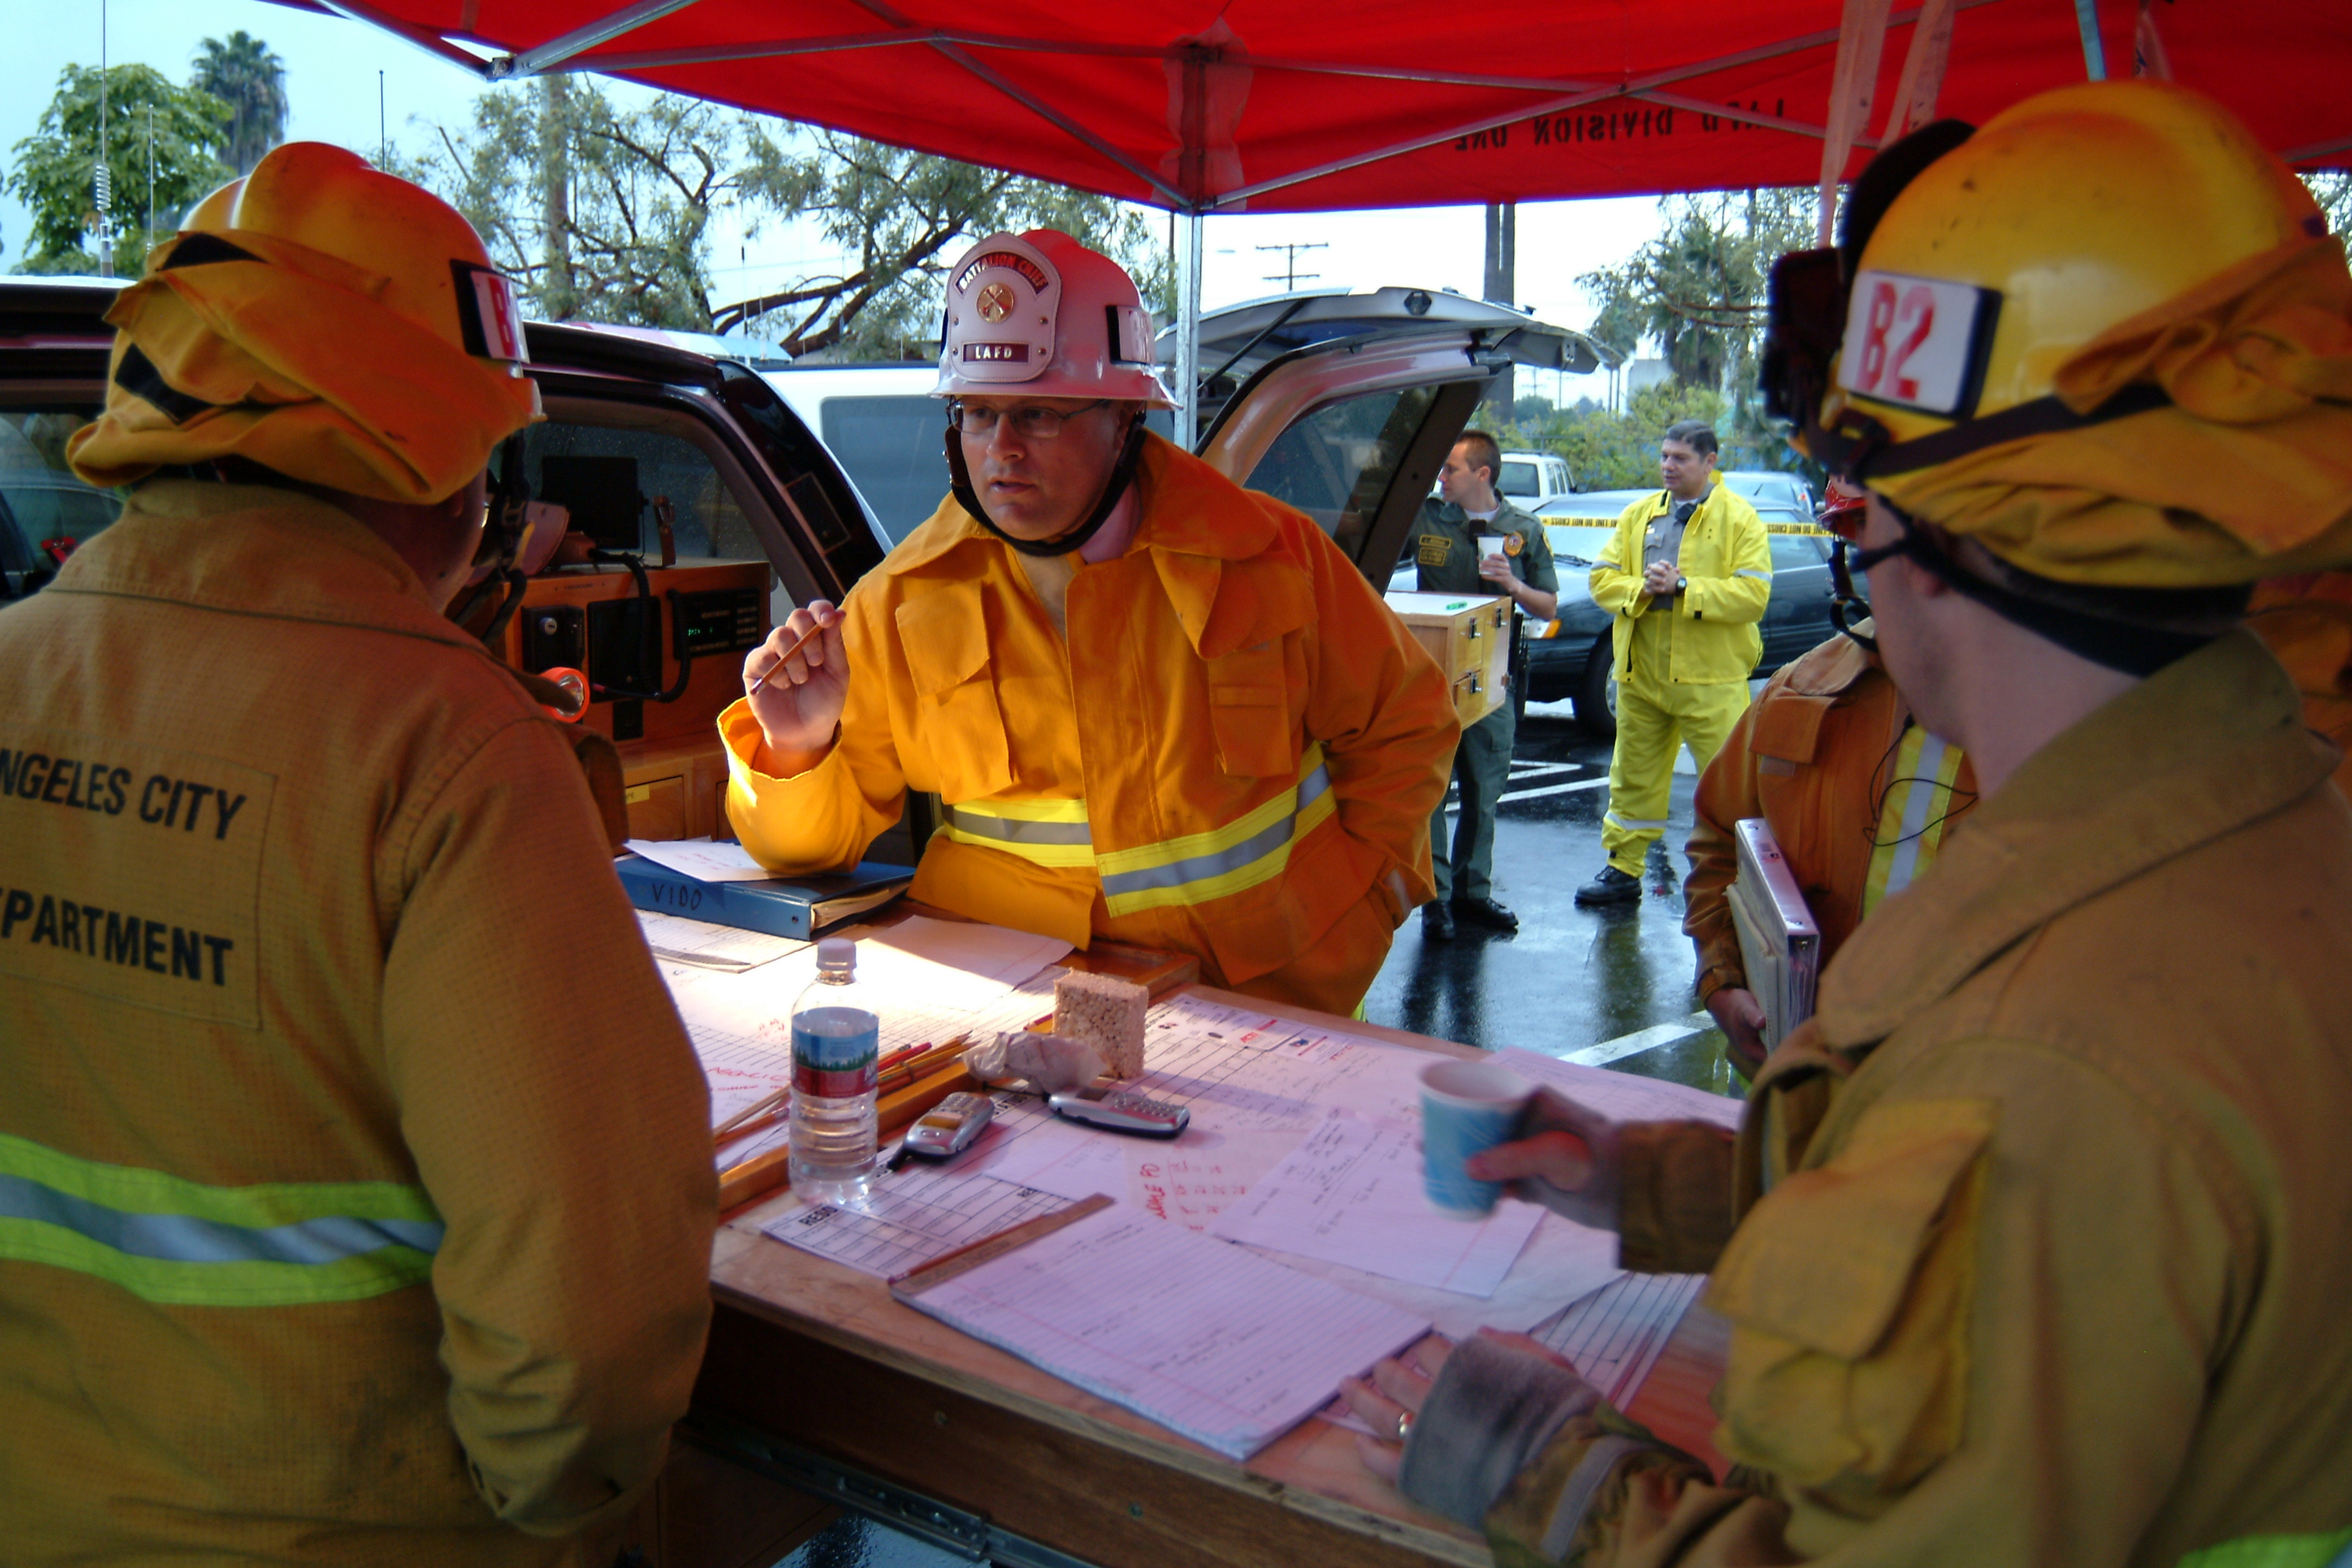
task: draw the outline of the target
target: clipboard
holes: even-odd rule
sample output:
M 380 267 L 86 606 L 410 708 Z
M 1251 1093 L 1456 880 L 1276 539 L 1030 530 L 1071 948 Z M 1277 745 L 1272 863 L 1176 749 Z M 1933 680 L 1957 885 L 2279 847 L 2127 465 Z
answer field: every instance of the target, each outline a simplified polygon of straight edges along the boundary
M 1758 816 L 1735 823 L 1738 871 L 1727 896 L 1748 984 L 1767 1016 L 1761 1037 L 1769 1052 L 1813 1013 L 1820 960 L 1820 931 L 1767 821 Z

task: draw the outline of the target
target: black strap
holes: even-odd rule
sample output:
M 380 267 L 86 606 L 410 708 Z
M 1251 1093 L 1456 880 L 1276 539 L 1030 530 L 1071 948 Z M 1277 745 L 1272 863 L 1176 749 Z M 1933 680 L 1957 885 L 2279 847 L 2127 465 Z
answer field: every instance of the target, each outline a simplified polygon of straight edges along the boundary
M 1886 442 L 1885 427 L 1871 420 L 1859 439 L 1839 436 L 1837 439 L 1849 441 L 1852 458 L 1848 472 L 1862 479 L 1915 471 L 1951 461 L 1989 447 L 2036 436 L 2074 431 L 2173 405 L 2164 388 L 2152 383 L 2134 383 L 2119 390 L 2095 409 L 2081 414 L 2055 396 L 2042 397 L 1904 442 Z
M 1139 416 L 1133 420 L 1106 486 L 1089 517 L 1076 528 L 1051 540 L 1034 541 L 1013 537 L 993 522 L 982 507 L 970 479 L 957 429 L 951 423 L 945 432 L 945 451 L 951 479 L 951 493 L 962 508 L 989 532 L 1019 552 L 1040 557 L 1063 555 L 1082 548 L 1100 530 L 1131 483 L 1143 445 L 1146 423 Z
M 1897 553 L 1910 557 L 1952 589 L 2018 626 L 2092 662 L 2139 677 L 2148 676 L 2210 644 L 2217 635 L 2177 630 L 2099 616 L 2030 597 L 1968 572 L 1939 546 L 1934 536 L 1893 507 L 1905 530 L 1902 539 L 1891 545 L 1855 554 L 1852 565 L 1864 571 Z M 2228 621 L 2242 612 L 2246 591 L 2238 587 L 2207 590 L 2132 590 L 2144 597 L 2152 614 L 2203 616 Z
M 223 406 L 173 388 L 164 379 L 161 372 L 135 342 L 127 345 L 112 378 L 116 384 L 133 395 L 152 404 L 175 425 L 181 425 L 200 415 Z

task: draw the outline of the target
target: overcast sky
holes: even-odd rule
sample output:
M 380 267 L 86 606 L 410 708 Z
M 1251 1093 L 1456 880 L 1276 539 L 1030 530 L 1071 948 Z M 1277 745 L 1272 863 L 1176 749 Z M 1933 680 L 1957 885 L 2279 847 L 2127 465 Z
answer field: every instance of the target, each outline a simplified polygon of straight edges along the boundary
M 18 9 L 17 43 L 0 54 L 0 147 L 13 170 L 16 142 L 32 134 L 67 64 L 97 65 L 103 18 L 107 60 L 142 62 L 184 82 L 200 40 L 242 29 L 266 41 L 286 61 L 290 138 L 331 141 L 373 155 L 378 145 L 380 72 L 383 131 L 396 147 L 421 149 L 436 121 L 460 126 L 485 84 L 457 67 L 358 23 L 251 0 L 73 0 Z M 1407 284 L 1477 294 L 1483 288 L 1483 211 L 1469 206 L 1385 212 L 1216 216 L 1208 221 L 1203 274 L 1204 309 L 1280 290 L 1284 255 L 1256 247 L 1291 243 L 1324 245 L 1296 257 L 1302 284 L 1311 286 Z M 1579 274 L 1622 259 L 1656 229 L 1656 204 L 1650 197 L 1522 205 L 1518 213 L 1517 300 L 1545 320 L 1579 328 L 1588 325 L 1594 307 L 1574 282 Z M 732 226 L 714 234 L 714 288 L 726 298 L 747 297 L 838 266 L 822 238 L 803 225 L 771 225 L 760 239 L 747 240 Z M 0 271 L 22 260 L 29 215 L 14 198 L 0 195 Z M 1569 378 L 1560 390 L 1569 397 L 1600 391 L 1597 378 Z M 651 96 L 644 89 L 607 82 L 615 98 Z

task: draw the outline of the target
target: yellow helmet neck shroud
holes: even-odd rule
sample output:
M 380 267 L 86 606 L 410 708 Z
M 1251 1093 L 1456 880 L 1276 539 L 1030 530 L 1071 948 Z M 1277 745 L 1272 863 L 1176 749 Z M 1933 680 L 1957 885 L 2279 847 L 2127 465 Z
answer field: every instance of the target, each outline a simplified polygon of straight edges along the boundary
M 142 281 L 124 289 L 106 319 L 117 328 L 104 415 L 69 441 L 68 460 L 84 480 L 101 487 L 134 482 L 160 467 L 240 456 L 297 479 L 387 501 L 430 504 L 455 493 L 480 472 L 499 441 L 541 416 L 506 282 L 492 271 L 478 237 L 459 214 L 421 188 L 373 170 L 350 152 L 317 143 L 289 143 L 200 204 L 179 236 L 151 252 Z

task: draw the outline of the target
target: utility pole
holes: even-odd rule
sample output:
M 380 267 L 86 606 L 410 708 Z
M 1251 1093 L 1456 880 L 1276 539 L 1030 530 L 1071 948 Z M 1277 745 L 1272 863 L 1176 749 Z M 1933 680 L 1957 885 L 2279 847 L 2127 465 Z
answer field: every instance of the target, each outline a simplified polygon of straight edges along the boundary
M 148 184 L 146 206 L 145 233 L 146 248 L 152 250 L 156 242 L 154 194 L 155 186 L 155 168 L 152 132 L 152 114 L 153 105 L 152 100 L 147 106 L 147 150 Z
M 1483 297 L 1486 301 L 1516 309 L 1516 203 L 1488 204 L 1486 210 L 1485 276 Z M 1499 420 L 1508 421 L 1513 416 L 1516 369 L 1505 372 L 1490 399 Z
M 1260 252 L 1285 252 L 1284 273 L 1263 275 L 1265 281 L 1283 283 L 1286 292 L 1296 289 L 1300 279 L 1312 280 L 1319 278 L 1320 273 L 1298 271 L 1295 263 L 1299 251 L 1328 248 L 1325 242 L 1261 245 L 1254 247 Z
M 380 145 L 378 169 L 388 173 L 388 136 L 385 104 L 385 72 L 379 69 L 379 123 Z

